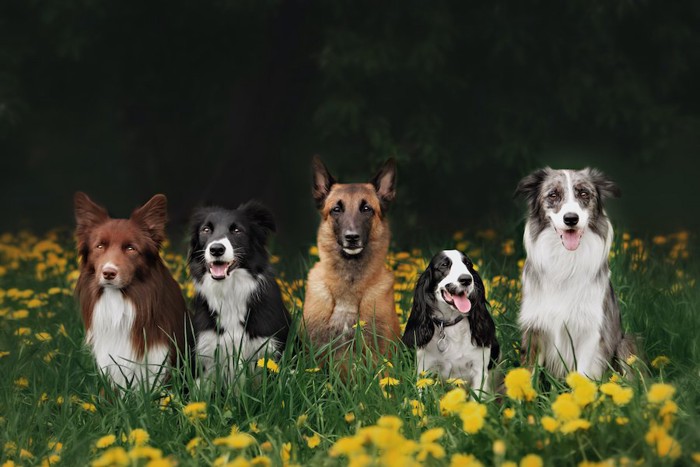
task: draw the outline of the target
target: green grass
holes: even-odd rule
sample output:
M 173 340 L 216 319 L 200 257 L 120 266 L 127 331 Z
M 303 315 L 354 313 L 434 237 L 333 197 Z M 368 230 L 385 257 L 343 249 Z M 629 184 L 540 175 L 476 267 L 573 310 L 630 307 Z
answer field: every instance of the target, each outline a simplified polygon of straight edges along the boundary
M 613 282 L 620 299 L 625 328 L 641 335 L 647 362 L 663 354 L 671 361 L 660 368 L 650 367 L 648 377 L 620 383 L 634 389 L 634 398 L 622 408 L 608 399 L 583 407 L 581 417 L 591 423 L 590 428 L 570 434 L 545 432 L 539 420 L 552 414 L 552 404 L 569 386 L 543 374 L 533 402 L 487 397 L 480 401 L 488 410 L 482 428 L 473 434 L 466 433 L 458 415 L 441 415 L 439 400 L 456 385 L 438 382 L 423 389 L 417 388 L 413 356 L 401 347 L 379 368 L 359 360 L 349 383 L 343 383 L 334 372 L 315 370 L 317 363 L 311 354 L 287 349 L 277 373 L 259 368 L 236 390 L 198 388 L 185 376 L 176 374 L 170 386 L 152 391 L 140 388 L 116 395 L 98 373 L 83 341 L 84 332 L 71 291 L 75 278 L 75 256 L 70 235 L 51 233 L 39 238 L 27 233 L 0 236 L 0 371 L 0 458 L 26 465 L 39 465 L 51 455 L 62 465 L 85 465 L 101 457 L 105 450 L 96 448 L 96 441 L 106 435 L 116 435 L 115 445 L 136 454 L 130 442 L 121 438 L 140 427 L 149 433 L 149 445 L 160 450 L 167 461 L 181 465 L 200 465 L 265 455 L 275 466 L 288 462 L 304 465 L 346 465 L 347 457 L 332 457 L 329 452 L 338 439 L 355 435 L 358 429 L 375 425 L 382 415 L 397 415 L 403 424 L 398 438 L 390 440 L 399 450 L 380 460 L 406 466 L 402 453 L 415 460 L 420 435 L 431 428 L 445 429 L 437 442 L 447 453 L 441 460 L 428 456 L 425 465 L 448 465 L 453 454 L 469 453 L 486 465 L 519 460 L 531 453 L 539 455 L 546 465 L 576 465 L 583 461 L 612 460 L 621 464 L 626 458 L 649 465 L 693 463 L 692 453 L 700 450 L 700 366 L 697 264 L 683 236 L 638 240 L 617 238 L 612 260 Z M 391 255 L 390 265 L 397 273 L 397 303 L 404 323 L 409 311 L 413 285 L 424 261 L 440 248 L 458 246 L 476 259 L 481 275 L 485 277 L 502 348 L 502 370 L 504 374 L 518 365 L 519 334 L 516 323 L 519 295 L 519 261 L 523 256 L 519 239 L 505 239 L 496 234 L 475 232 L 464 236 L 470 240 L 446 241 L 418 251 Z M 651 384 L 662 381 L 673 384 L 679 409 L 668 430 L 682 448 L 678 459 L 659 458 L 657 449 L 644 440 L 652 422 L 659 421 L 658 407 L 648 404 L 646 393 Z M 303 293 L 303 270 L 282 277 L 283 292 L 297 318 Z M 253 445 L 239 450 L 215 444 L 215 439 L 227 436 L 234 425 L 255 437 Z M 179 281 L 186 284 L 183 251 L 164 255 Z M 191 420 L 182 409 L 194 401 L 206 403 L 206 418 Z M 505 442 L 506 452 L 496 456 L 492 447 L 497 439 Z M 192 454 L 185 446 L 196 436 L 202 440 Z M 399 382 L 382 388 L 379 382 L 388 375 Z M 279 267 L 289 269 L 294 260 L 282 258 Z M 423 414 L 412 413 L 418 401 L 423 405 Z M 307 441 L 317 436 L 321 444 L 312 448 Z M 366 444 L 368 455 L 382 453 Z M 615 422 L 618 416 L 628 419 L 623 426 Z M 146 459 L 135 459 L 133 465 L 146 465 Z M 50 444 L 61 442 L 60 452 Z

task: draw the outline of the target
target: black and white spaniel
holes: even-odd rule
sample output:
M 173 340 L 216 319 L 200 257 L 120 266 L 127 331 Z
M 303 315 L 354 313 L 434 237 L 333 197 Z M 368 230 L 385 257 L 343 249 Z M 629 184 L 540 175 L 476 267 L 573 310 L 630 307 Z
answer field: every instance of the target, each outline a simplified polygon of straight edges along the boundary
M 417 370 L 419 374 L 425 371 L 435 371 L 443 378 L 460 378 L 469 384 L 473 390 L 492 390 L 488 371 L 495 366 L 499 356 L 499 345 L 496 338 L 495 325 L 486 305 L 484 285 L 471 260 L 458 250 L 445 250 L 434 256 L 429 265 L 419 278 L 415 291 L 413 305 L 402 340 L 408 347 L 417 349 Z

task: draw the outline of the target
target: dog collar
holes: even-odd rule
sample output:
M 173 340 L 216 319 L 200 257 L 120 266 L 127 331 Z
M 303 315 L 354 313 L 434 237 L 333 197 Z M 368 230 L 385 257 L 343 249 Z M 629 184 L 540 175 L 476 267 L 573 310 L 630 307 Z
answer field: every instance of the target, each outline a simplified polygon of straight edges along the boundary
M 434 317 L 432 317 L 432 321 L 433 321 L 435 325 L 441 328 L 449 327 L 457 324 L 463 320 L 465 316 L 458 316 L 457 318 L 452 321 L 447 322 L 445 321 L 440 320 Z
M 439 339 L 437 343 L 437 348 L 441 353 L 447 351 L 448 344 L 446 341 L 446 335 L 444 329 L 445 327 L 449 327 L 455 325 L 463 320 L 464 316 L 459 316 L 452 321 L 446 322 L 433 317 L 432 316 L 432 320 L 439 330 Z

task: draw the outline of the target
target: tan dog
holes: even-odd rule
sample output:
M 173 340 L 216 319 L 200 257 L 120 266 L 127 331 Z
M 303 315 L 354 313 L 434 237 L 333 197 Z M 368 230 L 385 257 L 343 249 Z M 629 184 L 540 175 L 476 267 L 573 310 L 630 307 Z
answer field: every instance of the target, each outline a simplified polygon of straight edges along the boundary
M 396 166 L 393 158 L 387 161 L 370 183 L 341 184 L 336 182 L 319 158 L 313 158 L 313 195 L 321 216 L 317 240 L 320 261 L 313 266 L 308 275 L 302 325 L 313 347 L 317 349 L 331 342 L 335 360 L 347 371 L 347 351 L 352 348 L 357 324 L 361 322 L 364 342 L 382 356 L 387 356 L 389 343 L 400 338 L 400 329 L 393 296 L 393 273 L 385 266 L 390 237 L 390 229 L 385 214 L 389 204 L 395 197 Z

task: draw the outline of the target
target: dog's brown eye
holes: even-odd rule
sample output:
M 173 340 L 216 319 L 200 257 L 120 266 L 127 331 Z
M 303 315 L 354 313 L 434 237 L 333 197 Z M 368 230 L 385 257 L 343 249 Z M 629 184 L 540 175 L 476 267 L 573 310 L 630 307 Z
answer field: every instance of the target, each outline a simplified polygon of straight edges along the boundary
M 104 245 L 102 244 L 98 244 L 97 246 L 96 244 L 96 249 L 100 249 L 98 250 L 104 249 Z
M 240 229 L 236 227 L 232 227 L 230 230 L 232 231 L 230 232 L 237 233 L 241 233 L 241 230 Z
M 586 199 L 589 197 L 589 193 L 587 191 L 583 190 L 581 190 L 579 194 L 580 197 Z
M 336 205 L 330 210 L 335 213 L 339 213 L 342 212 L 342 208 L 338 205 Z
M 372 207 L 366 204 L 360 207 L 360 211 L 363 212 L 367 213 L 369 212 L 373 212 L 373 211 Z
M 206 234 L 211 233 L 211 229 L 207 226 L 203 226 L 205 227 L 202 227 L 201 232 Z
M 547 194 L 548 198 L 553 199 L 557 199 L 558 197 L 558 193 L 556 191 L 552 191 Z
M 125 247 L 126 251 L 136 251 L 135 247 L 132 245 L 128 245 Z

